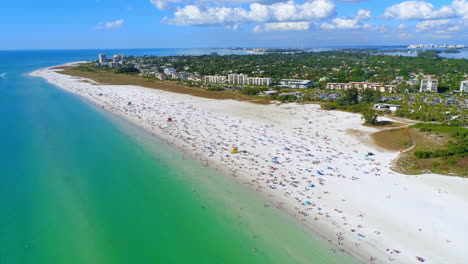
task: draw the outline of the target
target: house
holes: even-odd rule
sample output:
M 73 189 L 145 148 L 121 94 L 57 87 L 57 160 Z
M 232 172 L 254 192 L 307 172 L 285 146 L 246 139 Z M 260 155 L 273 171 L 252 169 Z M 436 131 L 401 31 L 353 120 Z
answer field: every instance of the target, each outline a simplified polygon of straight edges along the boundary
M 155 78 L 162 80 L 166 80 L 167 78 L 166 74 L 162 73 L 158 73 L 160 72 L 156 73 L 155 74 Z
M 274 90 L 270 91 L 265 91 L 264 90 L 263 95 L 268 96 L 272 96 L 279 93 L 277 92 L 279 91 L 275 91 Z
M 173 68 L 165 68 L 164 70 L 164 74 L 167 74 L 165 75 L 172 76 L 170 75 L 174 74 L 178 72 Z
M 375 109 L 373 110 L 383 111 L 388 110 L 392 112 L 393 113 L 397 111 L 397 110 L 401 108 L 401 106 L 400 105 L 388 104 L 378 103 L 380 104 L 375 104 L 373 108 Z

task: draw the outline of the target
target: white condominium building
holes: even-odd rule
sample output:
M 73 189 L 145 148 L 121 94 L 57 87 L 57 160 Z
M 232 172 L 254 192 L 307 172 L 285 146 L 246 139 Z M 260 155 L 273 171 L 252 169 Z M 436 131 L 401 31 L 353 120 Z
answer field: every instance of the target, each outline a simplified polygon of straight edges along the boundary
M 460 92 L 468 92 L 468 80 L 464 80 L 466 81 L 462 81 L 460 87 Z
M 229 74 L 228 77 L 228 83 L 231 84 L 237 84 L 241 85 L 248 84 L 248 75 L 246 74 Z
M 221 84 L 226 83 L 227 78 L 224 76 L 215 75 L 213 76 L 205 76 L 203 77 L 203 81 L 206 83 L 219 83 Z
M 354 88 L 360 91 L 367 89 L 377 90 L 381 92 L 385 92 L 392 93 L 396 92 L 397 85 L 383 85 L 380 83 L 357 82 L 350 82 L 348 83 L 327 83 L 326 88 L 326 89 L 335 90 L 347 90 L 353 88 Z
M 248 84 L 251 85 L 263 86 L 267 86 L 271 85 L 272 81 L 272 79 L 271 78 L 253 77 L 249 77 L 247 80 Z
M 437 92 L 438 86 L 438 80 L 436 79 L 431 78 L 431 76 L 424 76 L 421 81 L 420 92 Z
M 109 63 L 108 62 L 108 59 L 105 54 L 99 54 L 98 57 L 98 63 L 102 65 L 105 64 Z

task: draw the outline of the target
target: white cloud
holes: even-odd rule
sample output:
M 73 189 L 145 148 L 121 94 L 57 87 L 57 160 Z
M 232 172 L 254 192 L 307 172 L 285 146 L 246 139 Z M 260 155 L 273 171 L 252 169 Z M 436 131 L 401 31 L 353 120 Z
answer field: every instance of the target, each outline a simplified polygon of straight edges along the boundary
M 276 23 L 266 23 L 265 26 L 264 30 L 267 31 L 302 31 L 307 30 L 311 27 L 309 22 L 278 22 Z
M 424 31 L 432 31 L 441 34 L 445 34 L 448 32 L 454 32 L 459 31 L 465 28 L 465 26 L 463 23 L 453 22 L 452 20 L 448 19 L 444 19 L 442 20 L 429 20 L 418 23 L 416 26 L 417 31 L 421 32 Z
M 253 32 L 257 33 L 262 32 L 263 32 L 263 28 L 262 30 L 261 26 L 258 26 L 258 25 L 254 27 Z
M 458 25 L 454 26 L 447 28 L 447 32 L 448 31 L 452 32 L 459 31 L 463 28 L 461 27 L 463 26 Z
M 107 22 L 106 21 L 105 26 L 107 29 L 119 28 L 123 25 L 125 21 L 123 20 L 119 20 L 111 22 Z
M 151 3 L 157 8 L 161 10 L 164 10 L 169 9 L 170 5 L 174 3 L 182 3 L 182 1 L 180 0 L 150 0 Z
M 222 6 L 226 7 L 227 6 L 232 6 L 246 4 L 258 3 L 266 5 L 281 2 L 285 2 L 285 0 L 150 0 L 151 3 L 157 8 L 161 10 L 174 10 L 179 7 L 190 5 L 194 5 L 200 7 L 209 7 L 218 6 L 218 7 Z
M 98 25 L 93 28 L 95 30 L 99 30 L 112 29 L 119 28 L 123 25 L 125 21 L 123 20 L 116 20 L 118 21 L 108 22 L 99 22 Z
M 225 28 L 229 30 L 238 30 L 239 29 L 239 25 L 226 25 Z
M 425 31 L 438 30 L 442 30 L 448 27 L 453 25 L 453 22 L 449 19 L 444 19 L 440 20 L 429 20 L 418 23 L 416 26 L 417 31 Z
M 368 24 L 362 24 L 361 21 L 370 19 L 372 13 L 368 10 L 362 10 L 361 8 L 356 16 L 354 16 L 346 18 L 336 18 L 331 21 L 331 23 L 323 23 L 321 26 L 322 29 L 332 30 L 335 29 L 355 29 L 368 28 L 372 28 L 372 25 Z
M 360 20 L 367 20 L 371 18 L 371 11 L 367 10 L 360 9 L 358 12 L 357 18 Z
M 399 30 L 403 30 L 407 29 L 407 25 L 403 24 L 400 24 L 398 27 Z
M 449 39 L 454 37 L 451 35 L 445 34 L 441 34 L 443 35 L 435 35 L 432 37 L 439 39 Z
M 433 4 L 425 1 L 408 1 L 398 4 L 391 6 L 386 9 L 383 17 L 388 19 L 407 20 L 424 20 L 443 19 L 454 18 L 459 17 L 464 19 L 468 19 L 468 0 L 455 0 L 449 5 L 443 6 L 438 9 L 435 8 Z
M 406 33 L 401 33 L 397 35 L 397 38 L 402 39 L 414 39 L 415 37 L 414 35 Z
M 268 5 L 257 3 L 250 4 L 250 11 L 240 7 L 200 7 L 196 5 L 188 5 L 184 7 L 178 7 L 173 18 L 164 18 L 167 23 L 178 25 L 215 25 L 238 24 L 258 23 L 279 22 L 290 22 L 317 21 L 327 19 L 335 14 L 335 4 L 329 0 L 313 0 L 299 4 L 293 1 L 275 3 Z

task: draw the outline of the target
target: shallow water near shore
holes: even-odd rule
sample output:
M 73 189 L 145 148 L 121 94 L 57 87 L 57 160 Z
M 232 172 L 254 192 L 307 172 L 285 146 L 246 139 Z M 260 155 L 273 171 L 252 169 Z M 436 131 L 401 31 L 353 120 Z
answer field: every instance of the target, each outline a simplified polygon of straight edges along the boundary
M 334 255 L 330 253 L 331 246 L 288 215 L 272 206 L 264 208 L 265 201 L 254 192 L 226 175 L 212 169 L 202 168 L 201 164 L 142 130 L 78 97 L 54 87 L 41 79 L 27 76 L 28 72 L 42 67 L 94 57 L 99 51 L 29 51 L 25 52 L 0 52 L 0 73 L 8 73 L 0 78 L 0 181 L 0 263 L 14 264 L 19 263 L 159 263 L 358 263 L 348 255 Z

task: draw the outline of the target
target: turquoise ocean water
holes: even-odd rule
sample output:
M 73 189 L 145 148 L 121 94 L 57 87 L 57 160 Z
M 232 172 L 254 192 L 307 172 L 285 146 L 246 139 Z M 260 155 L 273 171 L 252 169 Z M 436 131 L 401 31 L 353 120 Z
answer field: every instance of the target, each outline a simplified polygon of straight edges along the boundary
M 235 183 L 228 177 L 210 169 L 202 168 L 198 162 L 191 160 L 170 146 L 163 144 L 156 138 L 76 96 L 56 88 L 39 78 L 31 77 L 26 74 L 33 70 L 66 62 L 93 59 L 102 51 L 0 51 L 0 264 L 101 263 L 319 263 L 358 263 L 348 255 L 334 255 L 330 253 L 331 246 L 306 229 L 289 216 L 273 207 L 264 208 L 264 202 L 252 191 Z M 106 50 L 106 54 L 123 53 L 130 55 L 143 55 L 202 54 L 210 50 L 166 50 Z

